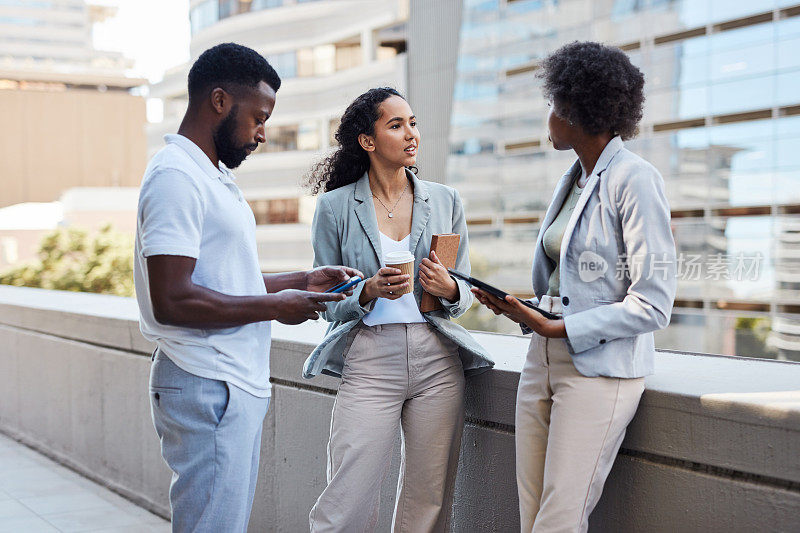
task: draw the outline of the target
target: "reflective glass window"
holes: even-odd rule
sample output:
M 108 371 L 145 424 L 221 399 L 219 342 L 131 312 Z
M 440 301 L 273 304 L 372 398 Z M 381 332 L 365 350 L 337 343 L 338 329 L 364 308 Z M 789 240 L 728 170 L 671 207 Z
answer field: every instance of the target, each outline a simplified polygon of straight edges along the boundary
M 219 20 L 219 5 L 218 0 L 206 0 L 198 4 L 190 11 L 190 16 L 191 32 L 195 33 L 213 24 Z
M 252 11 L 278 7 L 282 6 L 284 4 L 284 0 L 253 0 L 251 8 Z
M 289 79 L 297 76 L 297 55 L 295 51 L 283 52 L 285 53 L 272 54 L 266 57 L 266 58 L 282 79 Z

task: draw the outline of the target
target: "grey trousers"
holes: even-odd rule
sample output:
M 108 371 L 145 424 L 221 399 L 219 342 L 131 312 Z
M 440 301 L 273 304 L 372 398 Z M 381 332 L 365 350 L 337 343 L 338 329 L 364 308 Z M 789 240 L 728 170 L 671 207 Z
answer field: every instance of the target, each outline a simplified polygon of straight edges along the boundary
M 328 484 L 309 514 L 311 531 L 356 533 L 376 530 L 381 485 L 388 471 L 398 430 L 402 435 L 401 464 L 392 530 L 400 532 L 437 532 L 449 530 L 452 511 L 453 493 L 464 420 L 464 376 L 456 344 L 438 333 L 430 324 L 383 324 L 371 327 L 362 324 L 351 332 L 346 349 L 342 379 L 332 413 L 327 469 Z

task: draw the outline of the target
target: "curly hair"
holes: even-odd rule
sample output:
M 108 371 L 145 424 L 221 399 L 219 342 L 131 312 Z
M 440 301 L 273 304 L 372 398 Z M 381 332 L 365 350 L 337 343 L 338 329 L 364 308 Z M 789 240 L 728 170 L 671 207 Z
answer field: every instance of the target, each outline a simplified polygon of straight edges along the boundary
M 228 92 L 232 92 L 242 86 L 254 88 L 262 81 L 266 82 L 276 93 L 281 85 L 281 80 L 278 74 L 265 58 L 253 49 L 233 43 L 222 43 L 206 50 L 198 58 L 192 66 L 188 75 L 188 90 L 190 102 L 196 98 L 201 98 L 205 96 L 216 87 L 222 88 Z
M 552 101 L 556 115 L 582 127 L 585 132 L 592 135 L 608 132 L 619 135 L 624 139 L 629 139 L 637 133 L 637 126 L 642 117 L 644 98 L 644 76 L 621 49 L 594 42 L 576 42 L 561 47 L 543 61 L 539 75 L 544 81 L 543 88 L 544 96 Z
M 343 114 L 335 136 L 338 146 L 335 151 L 314 165 L 304 179 L 304 185 L 314 196 L 321 191 L 328 192 L 358 181 L 369 168 L 370 164 L 368 154 L 361 146 L 358 139 L 360 134 L 374 135 L 374 127 L 381 114 L 380 104 L 392 96 L 398 96 L 405 99 L 397 90 L 389 87 L 371 88 L 356 98 L 347 108 Z M 416 167 L 408 167 L 412 170 L 416 172 Z

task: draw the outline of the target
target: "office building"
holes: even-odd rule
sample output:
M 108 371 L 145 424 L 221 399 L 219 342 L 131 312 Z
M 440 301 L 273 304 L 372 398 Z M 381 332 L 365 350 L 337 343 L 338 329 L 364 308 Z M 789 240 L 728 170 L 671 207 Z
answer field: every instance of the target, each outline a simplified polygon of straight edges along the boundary
M 186 82 L 191 63 L 207 48 L 223 42 L 235 42 L 255 49 L 267 58 L 283 80 L 273 115 L 267 124 L 267 141 L 236 170 L 237 181 L 256 215 L 260 259 L 264 272 L 306 268 L 311 264 L 310 225 L 315 203 L 300 188 L 301 180 L 312 164 L 332 148 L 332 138 L 343 110 L 357 95 L 374 86 L 392 86 L 404 91 L 406 84 L 405 25 L 408 15 L 408 0 L 334 0 L 296 1 L 284 0 L 252 1 L 192 0 L 190 8 L 191 29 L 191 61 L 168 72 L 162 82 L 152 85 L 150 95 L 163 101 L 164 121 L 150 126 L 148 144 L 151 155 L 163 146 L 163 134 L 177 131 L 188 102 Z

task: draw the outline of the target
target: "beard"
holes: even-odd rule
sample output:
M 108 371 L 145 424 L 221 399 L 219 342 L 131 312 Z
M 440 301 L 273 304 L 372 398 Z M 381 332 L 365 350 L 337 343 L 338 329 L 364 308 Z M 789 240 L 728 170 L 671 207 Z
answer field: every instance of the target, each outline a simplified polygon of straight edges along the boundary
M 234 105 L 229 113 L 215 129 L 213 133 L 213 139 L 219 160 L 229 169 L 233 169 L 239 166 L 248 155 L 247 150 L 257 148 L 258 144 L 237 144 L 236 140 L 236 133 L 238 122 L 238 105 Z

